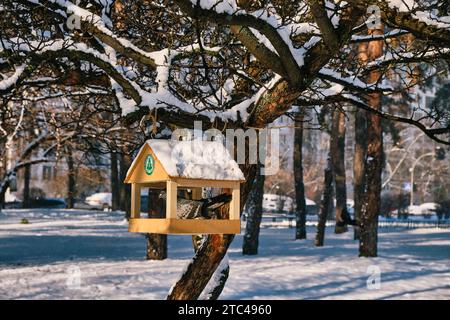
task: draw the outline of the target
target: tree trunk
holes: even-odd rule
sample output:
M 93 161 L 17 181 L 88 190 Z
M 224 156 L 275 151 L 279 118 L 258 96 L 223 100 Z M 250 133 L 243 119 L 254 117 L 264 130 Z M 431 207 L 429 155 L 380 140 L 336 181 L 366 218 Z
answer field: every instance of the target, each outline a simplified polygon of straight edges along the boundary
M 303 175 L 303 154 L 302 150 L 303 142 L 303 122 L 304 118 L 303 114 L 296 116 L 295 123 L 294 148 L 294 181 L 295 187 L 296 209 L 296 228 L 295 239 L 306 239 L 307 236 L 306 231 L 306 217 L 307 213 L 306 208 L 305 191 Z
M 349 219 L 349 215 L 347 211 L 347 203 L 346 181 L 345 158 L 345 114 L 336 108 L 333 112 L 332 119 L 332 125 L 330 141 L 330 147 L 333 171 L 333 175 L 335 184 L 336 204 L 336 218 L 335 233 L 338 234 L 343 233 L 348 231 L 347 225 L 345 224 Z
M 73 156 L 71 148 L 68 148 L 66 161 L 67 159 L 68 173 L 68 187 L 67 202 L 66 206 L 69 210 L 74 208 L 75 201 L 76 187 L 76 176 L 74 164 Z
M 125 211 L 125 217 L 129 220 L 131 213 L 131 186 L 122 182 L 126 179 L 126 174 L 131 164 L 131 158 L 129 154 L 122 153 L 120 159 L 120 210 Z
M 212 235 L 208 235 L 181 277 L 169 292 L 167 299 L 172 300 L 193 300 L 198 299 L 223 259 L 227 251 L 229 246 L 234 239 L 234 235 L 221 235 L 216 234 Z M 254 180 L 257 173 L 258 166 L 247 164 L 241 168 L 247 181 L 241 187 L 241 206 L 246 200 L 250 192 Z M 220 218 L 227 216 L 228 210 L 228 206 L 224 206 L 221 212 Z
M 28 164 L 24 166 L 24 183 L 23 196 L 23 200 L 22 207 L 25 208 L 29 208 L 30 206 L 30 189 L 31 169 L 31 165 Z
M 163 260 L 167 258 L 167 235 L 163 234 L 157 234 L 147 233 L 146 235 L 147 241 L 147 254 L 146 256 L 147 260 Z M 148 196 L 148 218 L 165 218 L 165 205 L 159 197 L 159 190 L 149 189 Z
M 367 122 L 366 118 L 367 116 L 366 111 L 357 109 L 355 113 L 355 141 L 353 169 L 354 202 L 354 215 L 355 220 L 359 223 L 361 209 L 363 201 L 364 189 L 364 183 L 365 161 L 367 145 Z M 354 227 L 354 238 L 355 240 L 359 239 L 359 227 Z
M 365 174 L 366 188 L 364 196 L 364 200 L 361 211 L 360 232 L 359 255 L 366 257 L 377 257 L 378 228 L 378 218 L 380 206 L 381 183 L 381 179 L 383 160 L 383 146 L 382 135 L 381 118 L 373 113 L 369 113 L 367 119 L 367 154 L 365 166 Z M 370 41 L 367 47 L 368 60 L 371 61 L 381 56 L 383 52 L 383 41 Z M 370 107 L 377 110 L 381 110 L 381 95 L 377 93 L 367 95 L 367 101 Z M 373 71 L 368 75 L 367 83 L 373 83 L 379 80 L 382 74 L 378 71 Z M 378 35 L 383 33 L 382 29 L 371 29 L 368 34 Z
M 265 176 L 258 171 L 255 180 L 254 186 L 248 198 L 246 206 L 248 215 L 247 217 L 245 234 L 243 240 L 243 244 L 242 253 L 245 255 L 254 255 L 258 254 L 259 235 L 262 216 L 263 207 L 262 206 L 263 202 L 264 186 Z
M 116 211 L 120 209 L 120 184 L 119 180 L 118 161 L 118 157 L 116 152 L 111 152 L 110 155 L 110 159 L 111 179 L 111 183 L 112 205 L 112 211 Z
M 318 227 L 315 242 L 315 246 L 324 246 L 324 240 L 325 232 L 327 217 L 332 199 L 333 183 L 332 185 L 333 179 L 332 165 L 330 155 L 327 160 L 327 164 L 324 171 L 324 186 L 320 208 L 318 216 Z
M 229 276 L 230 267 L 228 261 L 228 255 L 226 254 L 222 260 L 201 294 L 199 299 L 204 300 L 217 300 L 222 292 L 224 288 L 226 282 Z M 197 253 L 203 242 L 207 239 L 207 235 L 193 235 L 192 238 L 194 252 Z
M 368 120 L 367 139 L 368 145 L 366 162 L 365 179 L 367 183 L 364 197 L 364 201 L 361 209 L 360 220 L 360 236 L 359 255 L 366 257 L 377 257 L 378 223 L 378 218 L 380 206 L 381 181 L 382 167 L 382 147 L 383 149 L 382 139 L 381 118 L 373 114 L 368 114 Z M 371 107 L 373 108 L 380 105 L 380 97 L 377 93 L 370 97 Z

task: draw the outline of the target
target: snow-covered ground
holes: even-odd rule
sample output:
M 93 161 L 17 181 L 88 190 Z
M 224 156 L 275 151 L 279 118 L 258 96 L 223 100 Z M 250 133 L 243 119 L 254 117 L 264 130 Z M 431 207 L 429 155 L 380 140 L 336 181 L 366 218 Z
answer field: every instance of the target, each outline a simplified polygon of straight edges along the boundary
M 193 253 L 190 238 L 185 236 L 169 236 L 169 259 L 162 261 L 145 261 L 145 240 L 143 235 L 127 233 L 127 225 L 120 213 L 72 210 L 19 210 L 7 210 L 0 214 L 0 299 L 163 299 Z M 313 247 L 314 227 L 308 226 L 308 241 L 293 241 L 294 229 L 280 226 L 276 228 L 262 228 L 259 256 L 250 257 L 241 255 L 242 236 L 237 236 L 230 250 L 230 275 L 221 299 L 438 299 L 450 299 L 450 229 L 416 229 L 410 230 L 395 228 L 380 230 L 379 258 L 370 259 L 357 257 L 357 242 L 352 240 L 353 232 L 341 235 L 334 235 L 329 227 L 326 237 L 326 246 L 319 248 Z M 20 224 L 21 218 L 27 218 L 31 224 Z M 380 287 L 376 286 L 378 270 L 380 274 Z

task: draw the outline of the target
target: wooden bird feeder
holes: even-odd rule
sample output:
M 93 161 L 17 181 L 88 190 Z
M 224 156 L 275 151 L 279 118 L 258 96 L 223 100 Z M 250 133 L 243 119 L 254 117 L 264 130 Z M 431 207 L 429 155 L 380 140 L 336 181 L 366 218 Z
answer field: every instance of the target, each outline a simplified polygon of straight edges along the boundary
M 124 182 L 131 185 L 131 217 L 129 221 L 129 231 L 143 233 L 176 234 L 240 234 L 240 185 L 244 180 L 244 176 L 236 163 L 221 143 L 213 141 L 179 141 L 155 139 L 150 139 L 143 145 L 128 171 L 126 178 Z M 203 187 L 230 189 L 232 197 L 230 204 L 229 219 L 178 219 L 177 214 L 177 189 L 190 189 L 198 195 Z M 141 188 L 166 189 L 166 219 L 148 218 L 140 218 Z

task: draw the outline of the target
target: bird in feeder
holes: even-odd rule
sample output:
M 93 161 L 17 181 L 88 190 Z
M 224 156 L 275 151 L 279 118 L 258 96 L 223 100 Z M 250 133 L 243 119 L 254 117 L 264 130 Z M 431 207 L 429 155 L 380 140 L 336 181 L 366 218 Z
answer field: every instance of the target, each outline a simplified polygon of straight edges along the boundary
M 195 200 L 190 200 L 182 198 L 177 198 L 177 217 L 180 219 L 211 219 L 215 217 L 215 210 L 223 206 L 231 201 L 232 196 L 227 194 L 222 194 L 211 198 Z M 167 195 L 165 191 L 161 191 L 159 198 L 166 200 Z

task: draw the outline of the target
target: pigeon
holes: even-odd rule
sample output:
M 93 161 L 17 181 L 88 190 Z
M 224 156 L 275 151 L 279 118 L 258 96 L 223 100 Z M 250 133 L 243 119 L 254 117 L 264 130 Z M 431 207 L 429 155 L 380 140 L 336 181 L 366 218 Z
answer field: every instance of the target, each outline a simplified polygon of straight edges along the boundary
M 195 200 L 190 200 L 178 197 L 177 200 L 177 215 L 178 219 L 211 219 L 215 217 L 214 211 L 219 208 L 231 201 L 231 195 L 226 194 L 222 194 L 211 198 Z M 159 198 L 166 200 L 167 196 L 165 191 L 161 191 Z

